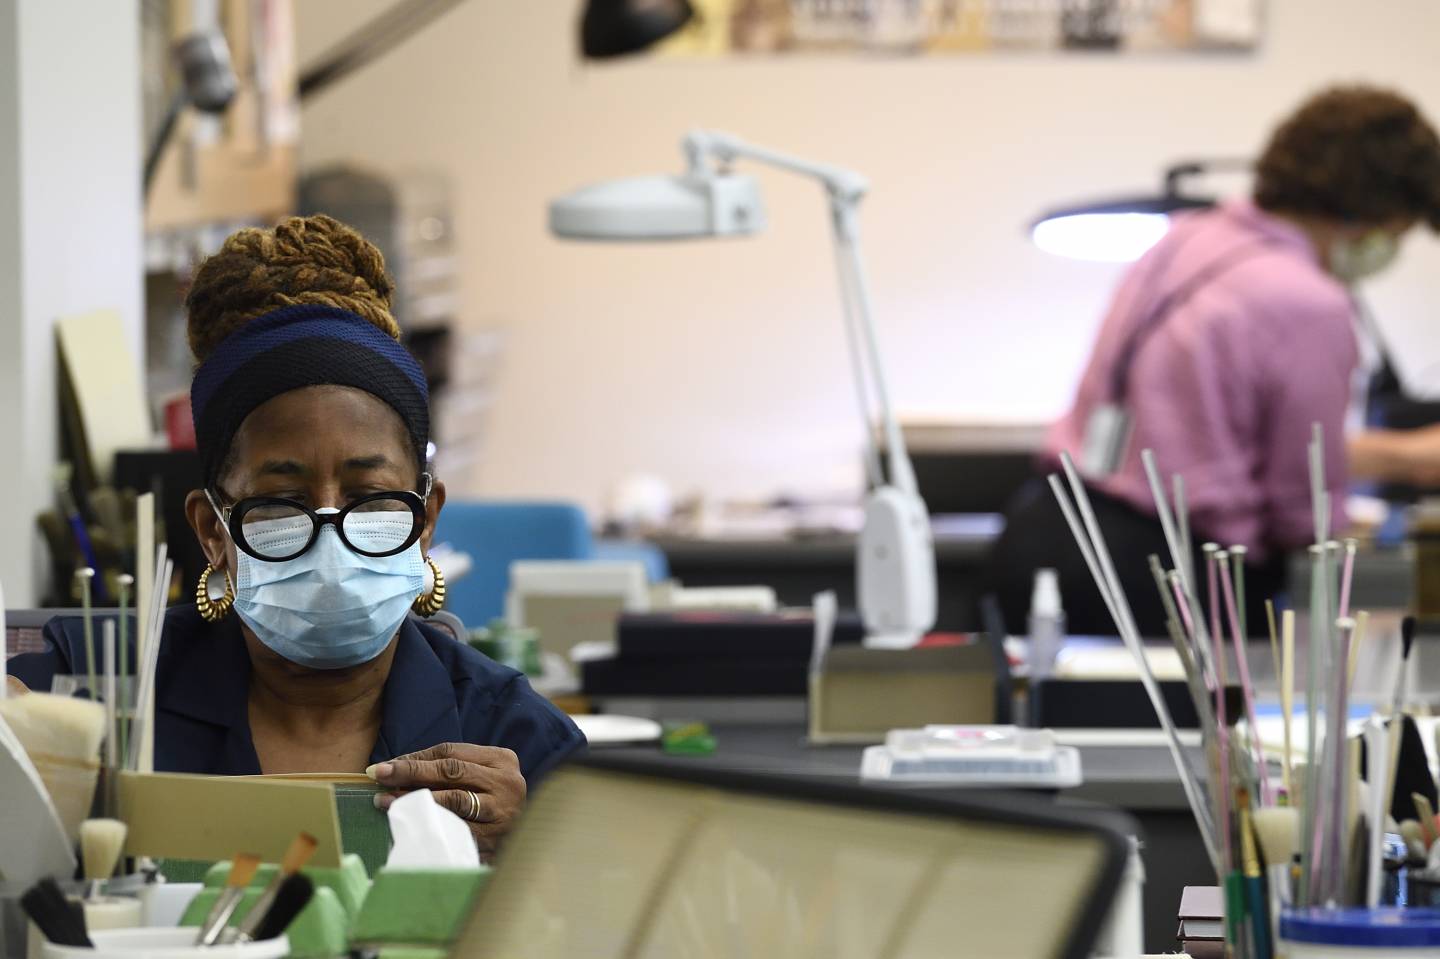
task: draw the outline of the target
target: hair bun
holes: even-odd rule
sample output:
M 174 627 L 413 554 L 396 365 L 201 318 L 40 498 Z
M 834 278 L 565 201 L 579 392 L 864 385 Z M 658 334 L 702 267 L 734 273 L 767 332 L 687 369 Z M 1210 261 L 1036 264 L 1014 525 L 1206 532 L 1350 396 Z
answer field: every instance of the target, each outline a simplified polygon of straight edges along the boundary
M 352 228 L 326 215 L 286 218 L 272 229 L 244 228 L 229 236 L 218 253 L 206 259 L 198 268 L 186 300 L 189 345 L 197 361 L 203 363 L 223 340 L 249 321 L 285 306 L 320 303 L 357 314 L 397 341 L 401 330 L 390 310 L 394 286 L 379 250 Z

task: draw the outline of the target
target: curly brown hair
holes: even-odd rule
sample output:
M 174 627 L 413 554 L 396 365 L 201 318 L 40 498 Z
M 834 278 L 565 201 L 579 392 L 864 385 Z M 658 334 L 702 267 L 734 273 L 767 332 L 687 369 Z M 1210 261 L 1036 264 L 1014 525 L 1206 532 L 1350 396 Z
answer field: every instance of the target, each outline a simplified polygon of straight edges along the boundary
M 189 345 L 197 362 L 204 362 L 222 341 L 252 319 L 283 307 L 302 304 L 322 304 L 344 309 L 363 317 L 397 341 L 401 331 L 390 309 L 394 285 L 378 249 L 352 228 L 326 215 L 286 218 L 272 229 L 245 228 L 228 237 L 219 251 L 199 265 L 186 299 Z
M 1257 166 L 1255 200 L 1260 207 L 1273 212 L 1326 217 L 1354 223 L 1380 223 L 1400 219 L 1420 219 L 1440 231 L 1440 137 L 1411 101 L 1389 90 L 1357 85 L 1330 88 L 1313 96 L 1275 130 Z

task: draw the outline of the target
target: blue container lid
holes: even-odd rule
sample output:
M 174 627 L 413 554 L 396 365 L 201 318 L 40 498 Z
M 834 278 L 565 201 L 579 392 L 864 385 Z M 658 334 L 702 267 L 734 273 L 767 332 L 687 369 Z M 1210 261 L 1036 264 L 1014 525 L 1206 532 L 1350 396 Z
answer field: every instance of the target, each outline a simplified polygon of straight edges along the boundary
M 1440 909 L 1382 907 L 1374 909 L 1359 908 L 1290 910 L 1282 913 L 1280 924 L 1280 938 L 1292 942 L 1339 946 L 1372 947 L 1440 947 Z

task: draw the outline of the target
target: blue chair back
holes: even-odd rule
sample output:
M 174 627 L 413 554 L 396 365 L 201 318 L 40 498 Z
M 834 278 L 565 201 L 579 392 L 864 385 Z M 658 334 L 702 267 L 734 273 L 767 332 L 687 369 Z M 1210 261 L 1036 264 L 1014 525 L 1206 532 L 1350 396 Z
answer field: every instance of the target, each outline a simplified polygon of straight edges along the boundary
M 460 617 L 468 628 L 482 627 L 503 613 L 511 562 L 518 560 L 582 560 L 594 558 L 595 546 L 585 514 L 576 504 L 559 502 L 491 501 L 449 500 L 441 512 L 434 542 L 446 543 L 471 556 L 474 564 L 470 572 L 448 588 L 446 608 Z

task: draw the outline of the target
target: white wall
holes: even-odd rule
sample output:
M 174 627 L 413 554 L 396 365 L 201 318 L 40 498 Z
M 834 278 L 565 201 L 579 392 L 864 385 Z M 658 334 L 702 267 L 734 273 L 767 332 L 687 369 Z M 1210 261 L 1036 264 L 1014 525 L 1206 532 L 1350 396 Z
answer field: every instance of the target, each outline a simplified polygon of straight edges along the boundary
M 57 361 L 52 325 L 58 316 L 102 308 L 118 309 L 126 324 L 133 356 L 138 356 L 141 342 L 139 15 L 137 0 L 11 0 L 0 4 L 0 447 L 6 459 L 0 471 L 0 577 L 9 607 L 33 606 L 46 584 L 40 572 L 45 554 L 35 531 L 35 514 L 55 502 L 50 477 L 57 455 Z
M 383 171 L 439 166 L 457 178 L 466 317 L 507 327 L 510 336 L 487 461 L 473 477 L 448 479 L 473 493 L 568 495 L 595 506 L 618 477 L 643 469 L 721 495 L 859 485 L 858 438 L 843 352 L 822 199 L 813 185 L 761 170 L 772 228 L 757 241 L 635 248 L 561 244 L 544 231 L 546 198 L 593 179 L 679 168 L 678 138 L 699 123 L 864 172 L 875 186 L 863 212 L 872 278 L 897 404 L 903 412 L 1014 419 L 1047 418 L 1063 409 L 1117 270 L 1051 258 L 1028 245 L 1023 226 L 1039 209 L 1063 200 L 1147 187 L 1171 158 L 1253 153 L 1273 121 L 1316 86 L 1348 78 L 1384 82 L 1406 89 L 1440 120 L 1440 4 L 1430 0 L 1269 0 L 1268 38 L 1259 54 L 1235 56 L 980 55 L 898 60 L 843 56 L 580 65 L 573 48 L 577 2 L 474 0 L 427 28 L 400 49 L 307 104 L 303 119 L 304 161 L 353 160 Z M 1413 243 L 1406 261 L 1374 297 L 1388 326 L 1414 334 L 1430 326 L 1440 248 L 1428 237 Z M 301 63 L 386 3 L 309 0 L 298 6 Z

